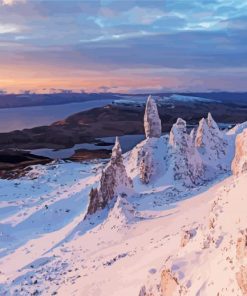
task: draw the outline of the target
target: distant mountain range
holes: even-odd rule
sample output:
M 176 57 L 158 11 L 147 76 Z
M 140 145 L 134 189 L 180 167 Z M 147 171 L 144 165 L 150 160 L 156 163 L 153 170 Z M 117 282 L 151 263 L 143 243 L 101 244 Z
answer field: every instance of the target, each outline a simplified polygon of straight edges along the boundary
M 79 93 L 68 92 L 64 93 L 44 94 L 0 94 L 0 108 L 13 108 L 35 106 L 56 105 L 65 104 L 88 101 L 91 100 L 98 100 L 113 99 L 111 100 L 131 98 L 136 100 L 140 99 L 144 97 L 146 98 L 148 94 L 131 94 L 109 93 Z M 234 92 L 222 92 L 188 93 L 177 93 L 157 93 L 153 96 L 164 97 L 169 97 L 174 100 L 182 99 L 184 101 L 190 101 L 195 98 L 195 100 L 205 100 L 222 102 L 230 104 L 238 104 L 247 105 L 247 92 L 242 93 Z

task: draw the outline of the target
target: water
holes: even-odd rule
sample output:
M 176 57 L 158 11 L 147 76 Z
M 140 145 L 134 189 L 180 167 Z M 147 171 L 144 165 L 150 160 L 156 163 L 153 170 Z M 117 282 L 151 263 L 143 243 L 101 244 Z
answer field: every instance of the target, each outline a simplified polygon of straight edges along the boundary
M 96 107 L 100 107 L 111 103 L 113 100 L 100 100 L 98 101 L 88 101 L 81 103 L 73 103 L 62 105 L 36 106 L 30 107 L 12 108 L 0 109 L 0 132 L 9 132 L 15 130 L 20 130 L 26 128 L 30 128 L 38 126 L 47 125 L 59 120 L 63 119 L 72 114 L 91 109 Z
M 75 145 L 71 148 L 56 150 L 48 149 L 47 148 L 43 149 L 39 149 L 31 150 L 30 152 L 35 155 L 41 156 L 48 157 L 52 159 L 57 159 L 68 158 L 72 156 L 75 152 L 76 150 L 81 149 L 95 150 L 104 149 L 111 150 L 114 144 L 115 138 L 116 137 L 104 137 L 98 139 L 106 143 L 110 144 L 106 146 L 100 146 L 95 143 L 89 143 L 77 144 Z M 137 144 L 142 141 L 145 137 L 144 135 L 125 135 L 119 137 L 123 153 L 124 153 L 130 150 Z

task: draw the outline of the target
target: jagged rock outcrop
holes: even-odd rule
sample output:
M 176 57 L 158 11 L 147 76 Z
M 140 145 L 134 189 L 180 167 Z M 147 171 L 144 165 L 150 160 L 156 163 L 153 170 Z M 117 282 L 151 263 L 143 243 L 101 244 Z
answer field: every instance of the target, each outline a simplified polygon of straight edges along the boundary
M 96 188 L 91 189 L 90 196 L 89 207 L 88 205 L 87 215 L 93 214 L 97 211 L 105 208 L 109 204 L 111 200 L 119 195 L 125 195 L 128 191 L 132 189 L 133 185 L 132 181 L 127 175 L 122 156 L 122 152 L 118 137 L 117 136 L 115 144 L 112 150 L 112 155 L 110 161 L 106 167 L 102 172 L 100 180 L 100 185 L 98 189 Z
M 161 295 L 164 296 L 172 296 L 179 295 L 179 284 L 177 278 L 172 274 L 171 270 L 167 269 L 164 269 L 161 275 L 161 284 L 160 282 L 161 290 Z
M 195 145 L 200 148 L 205 149 L 205 148 L 209 142 L 211 137 L 211 134 L 209 132 L 209 128 L 207 123 L 204 117 L 199 121 L 199 125 L 196 133 L 195 140 Z
M 144 126 L 146 137 L 147 138 L 153 138 L 151 137 L 159 138 L 161 135 L 161 121 L 159 117 L 157 106 L 154 100 L 151 95 L 148 98 L 146 105 L 145 113 L 144 118 Z
M 190 229 L 192 230 L 187 230 L 183 231 L 180 243 L 180 247 L 185 247 L 194 236 L 195 236 L 196 232 L 194 229 Z
M 240 289 L 242 291 L 243 295 L 243 296 L 247 296 L 247 266 L 241 266 L 239 271 L 236 274 L 236 279 Z
M 126 167 L 128 174 L 135 182 L 139 183 L 140 181 L 144 184 L 148 184 L 155 181 L 158 178 L 164 174 L 166 169 L 166 165 L 165 161 L 167 154 L 167 149 L 166 140 L 162 137 L 158 138 L 149 138 L 144 140 L 137 145 L 126 155 L 125 160 Z
M 167 138 L 166 140 L 162 137 L 158 138 L 149 138 L 144 140 L 131 150 L 127 155 L 125 159 L 126 167 L 129 175 L 135 182 L 139 183 L 140 181 L 144 184 L 148 184 L 156 180 L 163 175 L 164 175 L 167 168 L 166 166 L 167 148 Z
M 246 128 L 243 132 L 236 137 L 235 146 L 235 154 L 234 158 L 232 162 L 232 171 L 234 175 L 238 175 L 242 173 L 247 172 L 247 130 Z
M 196 149 L 193 141 L 190 135 L 187 134 L 186 123 L 183 119 L 179 118 L 173 126 L 171 130 L 170 135 L 169 141 L 171 154 L 172 158 L 172 166 L 173 170 L 174 180 L 179 180 L 183 181 L 184 185 L 189 186 L 193 186 L 201 183 L 201 180 L 204 173 L 204 166 L 202 161 Z
M 238 238 L 236 246 L 236 256 L 237 260 L 242 261 L 245 259 L 247 260 L 247 231 L 242 231 L 241 234 L 242 235 Z
M 90 202 L 87 211 L 87 215 L 90 215 L 96 212 L 99 208 L 100 207 L 102 207 L 102 203 L 103 204 L 101 195 L 97 188 L 92 188 L 89 194 L 89 198 Z
M 241 232 L 241 236 L 238 238 L 236 246 L 236 258 L 240 265 L 239 270 L 236 274 L 236 278 L 238 285 L 242 292 L 244 296 L 246 296 L 247 294 L 247 265 L 246 267 L 247 259 L 247 232 L 246 230 Z
M 222 133 L 219 129 L 217 124 L 212 117 L 211 113 L 208 113 L 208 115 L 207 119 L 203 118 L 200 120 L 195 139 L 195 144 L 201 154 L 207 156 L 209 160 L 213 160 L 221 158 L 225 155 L 226 146 L 226 142 L 223 138 L 223 134 Z
M 144 150 L 143 152 L 142 150 L 142 154 L 140 158 L 140 164 L 139 168 L 140 172 L 140 179 L 144 184 L 148 184 L 150 181 L 150 179 L 153 174 L 154 168 L 152 160 L 152 155 L 151 157 L 150 152 Z
M 139 162 L 138 166 L 139 168 L 139 173 L 140 179 L 144 184 L 148 184 L 151 178 L 154 174 L 157 168 L 157 164 L 155 164 L 155 158 L 153 154 L 153 141 L 149 138 L 160 138 L 161 134 L 161 121 L 159 117 L 157 106 L 154 100 L 150 94 L 147 101 L 144 118 L 144 127 L 147 140 L 146 145 L 143 146 L 138 156 Z
M 165 160 L 166 148 L 163 139 L 161 139 L 161 121 L 159 117 L 158 110 L 155 102 L 151 95 L 149 96 L 146 105 L 144 120 L 144 126 L 146 137 L 146 139 L 133 148 L 128 158 L 128 164 L 127 166 L 131 174 L 134 178 L 138 176 L 142 183 L 146 184 L 150 183 L 154 176 L 158 176 L 161 171 L 163 170 L 164 164 L 160 163 L 160 159 Z M 162 151 L 160 148 L 162 143 L 163 144 Z

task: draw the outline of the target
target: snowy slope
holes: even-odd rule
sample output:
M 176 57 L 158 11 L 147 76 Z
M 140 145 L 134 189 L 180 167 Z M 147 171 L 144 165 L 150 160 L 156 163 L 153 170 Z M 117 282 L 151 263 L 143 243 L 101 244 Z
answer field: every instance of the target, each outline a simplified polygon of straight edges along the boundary
M 17 248 L 10 254 L 3 256 L 0 261 L 0 268 L 1 292 L 6 291 L 7 295 L 29 295 L 37 290 L 42 291 L 42 295 L 51 295 L 56 292 L 60 295 L 110 295 L 138 295 L 139 291 L 143 285 L 148 285 L 160 280 L 160 274 L 164 267 L 166 259 L 172 254 L 179 254 L 179 247 L 182 234 L 180 229 L 201 229 L 206 232 L 209 221 L 209 215 L 211 207 L 211 201 L 219 196 L 218 192 L 225 194 L 239 182 L 246 183 L 246 176 L 239 181 L 231 177 L 210 188 L 195 189 L 191 194 L 196 196 L 178 204 L 171 200 L 165 208 L 161 205 L 151 207 L 146 201 L 134 196 L 128 200 L 134 205 L 144 203 L 148 208 L 141 210 L 135 210 L 127 203 L 117 202 L 107 218 L 103 214 L 99 219 L 99 225 L 95 219 L 92 226 L 79 224 L 82 219 L 82 215 L 78 213 L 74 219 L 63 227 L 54 231 L 47 231 L 37 237 L 30 234 L 30 239 Z M 198 242 L 192 244 L 190 251 L 199 257 L 197 247 L 202 240 L 202 235 L 198 234 L 197 238 Z M 237 203 L 234 208 L 236 213 L 241 209 L 245 209 L 244 205 Z M 231 203 L 225 213 L 225 218 L 232 207 Z M 237 231 L 236 224 L 232 224 L 233 228 Z M 153 198 L 151 193 L 148 198 Z M 236 214 L 232 219 L 237 219 Z M 241 188 L 237 192 L 243 192 Z M 202 256 L 206 261 L 209 259 Z
M 234 296 L 246 295 L 247 291 L 246 282 L 246 272 L 245 268 L 247 260 L 246 233 L 246 228 L 247 222 L 246 209 L 247 203 L 246 188 L 247 174 L 237 177 L 230 177 L 222 183 L 212 188 L 209 192 L 213 193 L 213 199 L 211 203 L 209 198 L 204 209 L 196 208 L 203 217 L 190 224 L 185 224 L 183 228 L 187 232 L 191 233 L 190 237 L 184 241 L 184 232 L 180 233 L 180 241 L 177 245 L 176 254 L 169 257 L 164 256 L 163 276 L 154 277 L 145 288 L 146 291 L 151 291 L 156 295 L 160 295 L 162 288 L 157 289 L 155 284 L 160 283 L 164 286 L 163 294 L 168 285 L 167 274 L 169 272 L 175 280 L 176 283 L 172 293 L 167 295 L 236 295 Z
M 115 149 L 112 158 L 108 164 L 102 161 L 84 163 L 56 162 L 43 166 L 34 166 L 27 176 L 14 180 L 0 180 L 0 295 L 48 295 L 139 296 L 160 295 L 162 289 L 174 291 L 180 290 L 182 295 L 242 295 L 241 289 L 245 288 L 245 269 L 241 267 L 245 262 L 245 239 L 246 217 L 245 212 L 247 200 L 245 192 L 247 175 L 231 176 L 231 164 L 235 154 L 235 142 L 237 135 L 245 129 L 246 123 L 237 126 L 231 130 L 220 134 L 216 125 L 209 116 L 206 129 L 198 129 L 196 133 L 202 133 L 203 145 L 198 148 L 195 144 L 195 136 L 187 133 L 185 122 L 181 118 L 174 124 L 170 136 L 149 137 L 140 143 L 131 151 L 122 156 Z M 92 187 L 104 186 L 103 182 L 99 184 L 105 168 L 109 167 L 118 154 L 121 158 L 121 172 L 116 174 L 117 181 L 124 181 L 126 172 L 133 182 L 133 191 L 124 197 L 115 196 L 107 201 L 107 206 L 98 210 L 84 220 L 89 200 L 89 193 Z M 193 173 L 200 172 L 200 182 L 194 182 Z M 142 177 L 143 171 L 150 174 L 147 182 L 143 182 Z M 221 142 L 214 140 L 216 131 Z M 218 143 L 223 143 L 218 152 Z
M 1 284 L 7 280 L 2 271 L 10 269 L 15 271 L 42 255 L 63 238 L 76 225 L 83 219 L 88 201 L 89 185 L 98 181 L 98 176 L 93 176 L 94 173 L 101 169 L 102 164 L 84 163 L 84 165 L 73 163 L 67 163 L 63 162 L 59 163 L 55 163 L 44 166 L 34 166 L 27 176 L 23 178 L 14 180 L 0 180 L 0 215 L 1 219 L 0 226 L 0 262 L 1 260 L 0 274 Z M 11 263 L 15 253 L 18 253 L 18 260 L 14 260 L 12 265 Z M 2 267 L 2 261 L 8 260 Z

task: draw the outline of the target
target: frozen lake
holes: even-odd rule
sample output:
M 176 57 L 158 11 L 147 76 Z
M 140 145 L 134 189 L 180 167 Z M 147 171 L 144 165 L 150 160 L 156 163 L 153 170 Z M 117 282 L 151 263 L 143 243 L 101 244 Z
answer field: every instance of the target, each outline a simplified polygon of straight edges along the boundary
M 46 149 L 48 148 L 31 150 L 31 153 L 35 155 L 47 157 L 54 159 L 68 158 L 72 156 L 76 150 L 80 149 L 97 150 L 102 149 L 106 149 L 111 150 L 113 146 L 115 141 L 115 137 L 103 137 L 105 138 L 100 138 L 98 139 L 106 143 L 110 143 L 107 146 L 103 145 L 99 145 L 92 143 L 75 144 L 72 148 L 56 150 L 48 149 Z M 123 152 L 124 153 L 130 150 L 137 144 L 142 141 L 145 137 L 144 135 L 125 135 L 119 137 L 121 145 Z

